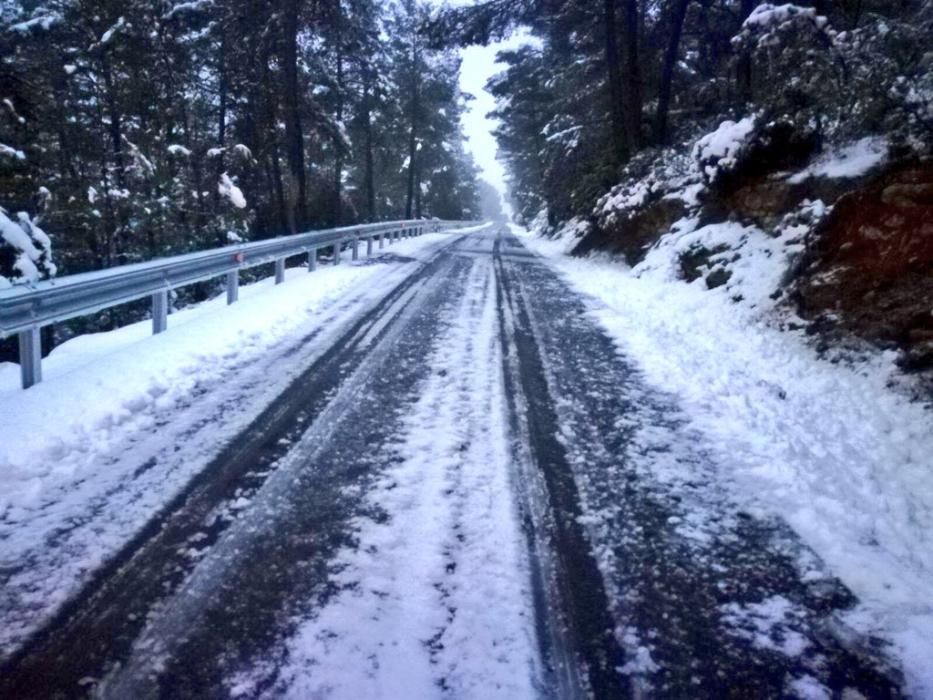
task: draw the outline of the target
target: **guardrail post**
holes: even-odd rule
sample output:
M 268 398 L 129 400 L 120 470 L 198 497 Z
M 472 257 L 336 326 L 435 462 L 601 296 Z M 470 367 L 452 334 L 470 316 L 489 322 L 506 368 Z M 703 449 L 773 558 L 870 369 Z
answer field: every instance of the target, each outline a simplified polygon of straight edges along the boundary
M 314 272 L 317 268 L 317 249 L 313 247 L 308 253 L 308 259 L 307 266 L 309 272 Z
M 385 237 L 383 233 L 378 235 L 379 245 L 379 249 L 383 249 L 384 247 L 384 241 Z
M 22 385 L 24 390 L 42 381 L 41 358 L 41 340 L 40 329 L 37 325 L 18 333 L 19 356 Z
M 162 333 L 167 330 L 168 302 L 168 290 L 162 290 L 152 295 L 152 331 L 153 335 Z
M 354 238 L 352 242 L 352 260 L 356 262 L 359 258 L 359 252 L 358 250 L 359 246 L 359 240 Z
M 367 240 L 367 250 L 366 254 L 367 258 L 372 256 L 373 250 L 373 238 L 371 235 Z
M 334 265 L 338 265 L 340 262 L 340 251 L 341 243 L 339 242 L 334 244 L 333 249 Z
M 275 260 L 275 284 L 277 285 L 283 283 L 285 279 L 285 258 Z
M 235 303 L 238 299 L 239 271 L 235 269 L 226 273 L 226 281 L 227 303 L 229 305 Z

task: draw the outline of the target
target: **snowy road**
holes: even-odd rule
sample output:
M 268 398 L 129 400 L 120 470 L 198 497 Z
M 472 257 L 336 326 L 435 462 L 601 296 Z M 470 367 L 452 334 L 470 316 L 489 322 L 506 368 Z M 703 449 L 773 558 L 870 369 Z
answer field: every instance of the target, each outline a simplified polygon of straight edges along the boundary
M 267 408 L 236 431 L 208 430 L 200 436 L 226 445 L 94 578 L 0 667 L 0 696 L 392 698 L 671 697 L 827 697 L 850 689 L 868 698 L 899 697 L 898 674 L 884 663 L 881 641 L 858 638 L 835 617 L 855 600 L 783 523 L 745 508 L 674 401 L 652 389 L 587 314 L 585 302 L 508 232 L 487 231 L 444 240 L 422 260 L 400 268 L 378 297 L 352 296 L 333 306 L 333 330 L 297 333 L 266 359 L 265 372 L 288 378 L 285 386 L 209 387 L 188 408 L 208 425 L 241 415 L 250 392 L 275 392 Z M 178 456 L 138 438 L 149 467 L 125 477 L 150 494 L 149 475 L 169 473 Z M 65 535 L 25 549 L 39 571 L 67 558 L 54 551 Z M 4 619 L 28 618 L 28 597 L 10 588 L 5 595 Z M 34 587 L 25 566 L 7 576 L 6 586 Z M 195 455 L 193 441 L 178 437 L 181 454 Z M 132 489 L 122 482 L 111 489 L 118 499 Z

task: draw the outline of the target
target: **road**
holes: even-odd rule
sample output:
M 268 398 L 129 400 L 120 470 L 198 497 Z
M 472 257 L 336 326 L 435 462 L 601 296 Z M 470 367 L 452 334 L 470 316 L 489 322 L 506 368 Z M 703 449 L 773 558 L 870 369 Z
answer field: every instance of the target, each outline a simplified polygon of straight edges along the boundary
M 508 232 L 492 230 L 455 237 L 333 337 L 309 333 L 269 368 L 295 376 L 287 388 L 150 523 L 0 669 L 0 697 L 176 697 L 598 697 L 822 697 L 828 691 L 846 697 L 899 697 L 899 674 L 886 663 L 880 641 L 858 638 L 835 615 L 856 601 L 782 522 L 744 508 L 720 477 L 703 439 L 680 414 L 675 400 L 652 389 L 595 323 L 590 306 Z

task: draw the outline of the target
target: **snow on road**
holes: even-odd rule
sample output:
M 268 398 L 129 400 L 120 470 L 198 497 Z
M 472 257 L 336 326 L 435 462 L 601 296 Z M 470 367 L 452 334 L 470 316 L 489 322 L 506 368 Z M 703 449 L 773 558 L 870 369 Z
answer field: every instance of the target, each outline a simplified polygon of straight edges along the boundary
M 301 698 L 396 698 L 400 697 L 537 698 L 541 682 L 524 538 L 519 527 L 510 479 L 511 462 L 497 321 L 495 280 L 490 259 L 473 265 L 462 297 L 426 360 L 431 370 L 386 462 L 395 462 L 372 487 L 367 498 L 380 517 L 360 519 L 356 524 L 356 544 L 337 555 L 334 582 L 342 592 L 299 628 L 286 644 L 288 661 L 271 687 L 270 696 Z M 230 681 L 232 695 L 254 696 L 257 679 L 245 672 Z
M 849 682 L 832 674 L 862 669 L 838 629 L 820 639 L 845 601 L 820 562 L 811 561 L 781 521 L 786 520 L 862 601 L 843 621 L 858 631 L 891 640 L 918 697 L 932 687 L 923 659 L 932 657 L 933 606 L 923 578 L 932 571 L 929 451 L 928 414 L 887 390 L 878 375 L 823 363 L 797 338 L 769 329 L 748 307 L 671 280 L 656 255 L 640 279 L 615 263 L 563 258 L 559 246 L 523 235 L 524 243 L 549 255 L 549 263 L 528 254 L 513 237 L 474 236 L 434 258 L 450 237 L 423 237 L 391 249 L 432 263 L 399 261 L 292 274 L 286 286 L 255 285 L 233 309 L 203 307 L 172 316 L 174 334 L 146 338 L 145 326 L 75 341 L 50 359 L 50 381 L 16 395 L 24 409 L 2 428 L 12 439 L 0 456 L 18 471 L 19 497 L 0 514 L 1 642 L 10 649 L 88 579 L 89 572 L 116 551 L 288 387 L 300 386 L 322 404 L 309 425 L 296 418 L 295 433 L 246 498 L 216 504 L 232 521 L 174 584 L 168 578 L 127 643 L 133 650 L 111 658 L 97 691 L 111 697 L 212 689 L 243 697 L 536 697 L 547 693 L 555 672 L 541 661 L 544 607 L 581 594 L 582 560 L 595 561 L 586 595 L 565 608 L 598 621 L 597 629 L 579 628 L 615 661 L 602 670 L 635 691 L 738 678 L 756 688 L 793 686 L 802 695 Z M 573 567 L 574 590 L 540 602 L 531 589 L 537 579 L 525 512 L 515 447 L 529 435 L 512 434 L 516 412 L 529 411 L 544 458 L 540 467 L 559 529 L 586 534 L 551 544 Z M 43 675 L 47 659 L 67 683 L 72 654 L 41 648 L 30 662 Z M 517 369 L 529 403 L 515 408 L 506 397 L 507 368 Z M 154 585 L 175 565 L 153 545 Z M 143 372 L 138 380 L 121 384 L 112 374 L 119 366 Z M 81 391 L 103 404 L 81 414 Z M 309 397 L 275 404 L 284 417 Z M 829 597 L 801 602 L 812 583 Z M 30 427 L 45 436 L 34 443 L 16 436 Z M 210 522 L 193 524 L 192 551 Z M 55 411 L 61 401 L 62 426 L 42 425 Z M 314 372 L 333 379 L 333 388 L 320 389 Z M 521 360 L 505 363 L 502 342 Z M 123 572 L 151 553 L 142 547 Z M 109 615 L 128 617 L 118 600 Z M 316 362 L 330 347 L 334 364 Z
M 933 696 L 933 551 L 933 413 L 890 389 L 892 358 L 882 354 L 853 366 L 820 360 L 801 335 L 780 331 L 766 323 L 767 295 L 782 272 L 783 258 L 774 251 L 766 255 L 748 255 L 740 284 L 745 303 L 732 302 L 736 290 L 706 290 L 702 279 L 693 284 L 677 281 L 673 269 L 678 242 L 676 234 L 650 253 L 644 263 L 632 270 L 617 261 L 565 257 L 567 241 L 542 239 L 514 229 L 526 244 L 545 256 L 573 287 L 590 298 L 591 313 L 614 339 L 620 352 L 639 367 L 650 384 L 677 397 L 694 428 L 705 437 L 732 484 L 765 514 L 782 516 L 859 598 L 861 605 L 845 615 L 845 622 L 857 630 L 890 640 L 916 698 Z M 725 225 L 724 231 L 708 231 L 711 236 L 732 235 Z
M 22 392 L 16 365 L 0 365 L 0 401 L 9 408 L 0 427 L 0 595 L 0 657 L 12 649 L 76 591 L 96 568 L 120 548 L 308 365 L 334 341 L 349 322 L 380 299 L 451 238 L 445 234 L 430 234 L 391 245 L 382 260 L 322 268 L 310 275 L 302 268 L 288 269 L 286 284 L 275 286 L 270 279 L 242 288 L 239 303 L 227 308 L 222 297 L 170 315 L 169 331 L 153 338 L 149 322 L 141 322 L 111 332 L 77 337 L 57 348 L 44 362 L 45 381 Z

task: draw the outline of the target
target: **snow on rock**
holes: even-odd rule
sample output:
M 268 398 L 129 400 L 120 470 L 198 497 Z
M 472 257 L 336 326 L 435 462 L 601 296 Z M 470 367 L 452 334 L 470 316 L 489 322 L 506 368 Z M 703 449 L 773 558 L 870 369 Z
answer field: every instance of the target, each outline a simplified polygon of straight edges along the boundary
M 234 207 L 241 209 L 247 206 L 246 200 L 240 188 L 235 185 L 227 173 L 225 172 L 221 174 L 218 184 L 218 190 L 219 194 L 227 199 L 232 203 Z
M 865 137 L 844 147 L 830 151 L 803 170 L 790 176 L 787 181 L 792 184 L 799 184 L 812 177 L 834 179 L 860 177 L 884 162 L 887 158 L 889 146 L 887 140 L 881 137 Z
M 714 182 L 722 173 L 731 170 L 738 163 L 738 157 L 746 146 L 748 139 L 754 131 L 756 123 L 755 116 L 748 116 L 736 122 L 729 120 L 723 121 L 716 130 L 700 138 L 695 144 L 693 154 L 701 166 L 704 176 L 708 182 Z
M 525 243 L 549 257 L 574 288 L 593 298 L 594 314 L 625 355 L 638 364 L 651 384 L 678 397 L 694 425 L 711 440 L 727 481 L 755 506 L 782 517 L 860 599 L 860 605 L 844 617 L 849 627 L 890 640 L 916 698 L 933 696 L 933 556 L 933 411 L 891 389 L 891 380 L 898 376 L 894 352 L 878 352 L 855 364 L 833 363 L 819 358 L 803 333 L 777 329 L 770 296 L 788 266 L 800 230 L 791 225 L 774 240 L 756 228 L 729 223 L 700 227 L 688 220 L 662 239 L 634 269 L 606 259 L 572 259 L 561 254 L 567 242 L 525 235 Z M 688 284 L 680 278 L 681 255 L 697 245 L 740 260 L 730 264 L 734 278 L 712 290 L 701 276 Z
M 599 199 L 593 213 L 597 218 L 601 226 L 611 226 L 614 221 L 628 219 L 636 215 L 657 198 L 681 200 L 688 208 L 698 205 L 698 196 L 703 187 L 699 167 L 694 157 L 684 154 L 679 146 L 666 149 L 654 159 L 647 173 L 639 176 L 630 176 Z

